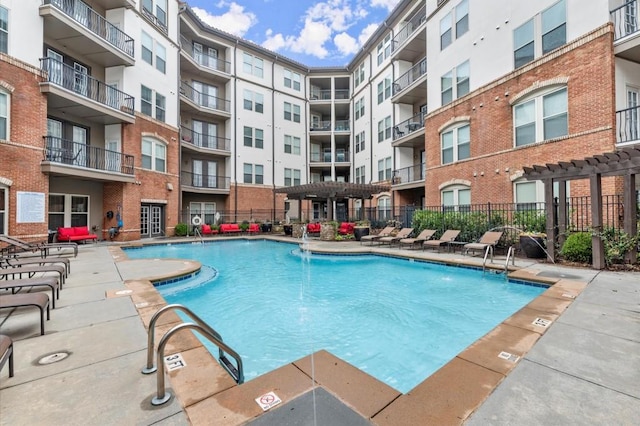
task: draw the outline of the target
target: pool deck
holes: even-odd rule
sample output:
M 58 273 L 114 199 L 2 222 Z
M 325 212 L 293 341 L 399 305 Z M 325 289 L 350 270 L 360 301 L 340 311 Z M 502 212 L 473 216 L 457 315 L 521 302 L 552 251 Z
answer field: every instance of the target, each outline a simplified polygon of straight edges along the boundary
M 462 352 L 410 392 L 402 394 L 325 351 L 319 351 L 238 386 L 190 332 L 182 332 L 168 343 L 166 354 L 181 353 L 187 367 L 168 372 L 167 387 L 176 397 L 158 408 L 149 403 L 156 394 L 156 375 L 141 375 L 146 359 L 146 328 L 153 313 L 166 304 L 150 281 L 193 272 L 200 264 L 186 260 L 128 260 L 117 243 L 100 243 L 81 245 L 50 321 L 45 321 L 46 335 L 40 336 L 37 309 L 0 310 L 0 331 L 14 338 L 15 376 L 9 379 L 7 364 L 0 373 L 0 425 L 104 425 L 108 424 L 169 425 L 237 425 L 251 423 L 255 425 L 349 424 L 402 425 L 435 424 L 442 425 L 637 424 L 640 408 L 640 273 L 603 271 L 564 267 L 518 258 L 510 276 L 543 281 L 554 284 L 539 297 Z M 361 245 L 357 242 L 325 242 L 311 240 L 309 250 L 330 253 L 372 252 L 382 254 L 481 266 L 482 258 L 450 253 Z M 158 320 L 155 342 L 180 320 L 173 312 Z M 272 391 L 283 401 L 265 413 L 254 400 Z M 49 354 L 59 354 L 58 362 L 41 365 L 37 361 Z M 494 267 L 504 270 L 504 257 L 496 256 Z

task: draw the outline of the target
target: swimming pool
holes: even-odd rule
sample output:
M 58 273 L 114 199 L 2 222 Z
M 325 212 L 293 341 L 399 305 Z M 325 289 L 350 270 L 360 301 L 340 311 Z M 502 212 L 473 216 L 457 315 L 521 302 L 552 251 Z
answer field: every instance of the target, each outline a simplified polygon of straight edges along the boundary
M 193 310 L 222 335 L 226 343 L 242 355 L 246 381 L 321 349 L 325 349 L 400 391 L 406 393 L 472 343 L 540 294 L 545 288 L 509 282 L 502 276 L 469 269 L 374 255 L 344 256 L 312 255 L 300 253 L 296 245 L 269 241 L 230 240 L 206 244 L 181 244 L 153 246 L 127 251 L 129 258 L 185 258 L 197 260 L 217 270 L 215 279 L 198 286 L 198 279 L 158 286 L 168 303 L 181 303 Z M 206 346 L 215 353 L 213 346 L 203 339 Z

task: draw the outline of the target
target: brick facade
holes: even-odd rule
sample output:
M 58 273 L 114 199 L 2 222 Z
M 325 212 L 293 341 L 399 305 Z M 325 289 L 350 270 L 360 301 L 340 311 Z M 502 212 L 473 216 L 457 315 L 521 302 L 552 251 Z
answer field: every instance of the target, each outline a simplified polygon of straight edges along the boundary
M 471 203 L 514 203 L 513 182 L 522 172 L 523 166 L 568 161 L 615 150 L 615 103 L 613 38 L 610 26 L 606 26 L 560 48 L 555 52 L 529 64 L 474 92 L 428 115 L 425 122 L 427 169 L 425 190 L 426 206 L 441 204 L 441 190 L 449 183 L 470 182 Z M 568 91 L 568 136 L 514 148 L 513 105 L 527 96 L 534 96 L 537 90 L 566 84 Z M 441 131 L 457 121 L 470 123 L 470 158 L 446 165 L 441 164 Z M 571 196 L 588 195 L 588 183 L 571 182 Z M 603 179 L 603 194 L 614 194 L 617 186 L 616 179 Z

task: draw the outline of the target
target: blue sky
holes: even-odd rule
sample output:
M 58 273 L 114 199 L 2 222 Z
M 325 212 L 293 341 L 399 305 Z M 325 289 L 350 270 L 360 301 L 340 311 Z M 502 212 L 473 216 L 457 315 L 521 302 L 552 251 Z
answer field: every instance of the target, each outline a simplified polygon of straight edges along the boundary
M 322 1 L 310 0 L 187 0 L 188 4 L 203 21 L 214 27 L 251 41 L 268 49 L 309 66 L 345 66 L 400 0 L 326 0 Z

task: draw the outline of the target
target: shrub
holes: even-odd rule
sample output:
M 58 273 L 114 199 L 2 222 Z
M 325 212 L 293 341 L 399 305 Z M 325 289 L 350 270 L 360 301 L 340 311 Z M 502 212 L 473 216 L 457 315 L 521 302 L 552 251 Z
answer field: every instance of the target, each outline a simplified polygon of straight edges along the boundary
M 577 232 L 568 236 L 562 248 L 560 253 L 563 257 L 565 259 L 569 261 L 584 263 L 590 263 L 592 259 L 592 238 L 590 233 L 586 232 Z
M 176 236 L 186 236 L 188 231 L 188 225 L 185 223 L 179 223 L 175 225 L 174 231 Z
M 635 247 L 637 247 L 638 241 L 638 236 L 640 236 L 640 230 L 637 236 L 632 236 L 628 234 L 623 230 L 617 229 L 611 227 L 607 227 L 602 231 L 601 236 L 604 244 L 605 260 L 606 264 L 609 265 L 615 262 L 619 262 L 623 260 L 627 252 L 631 251 Z

